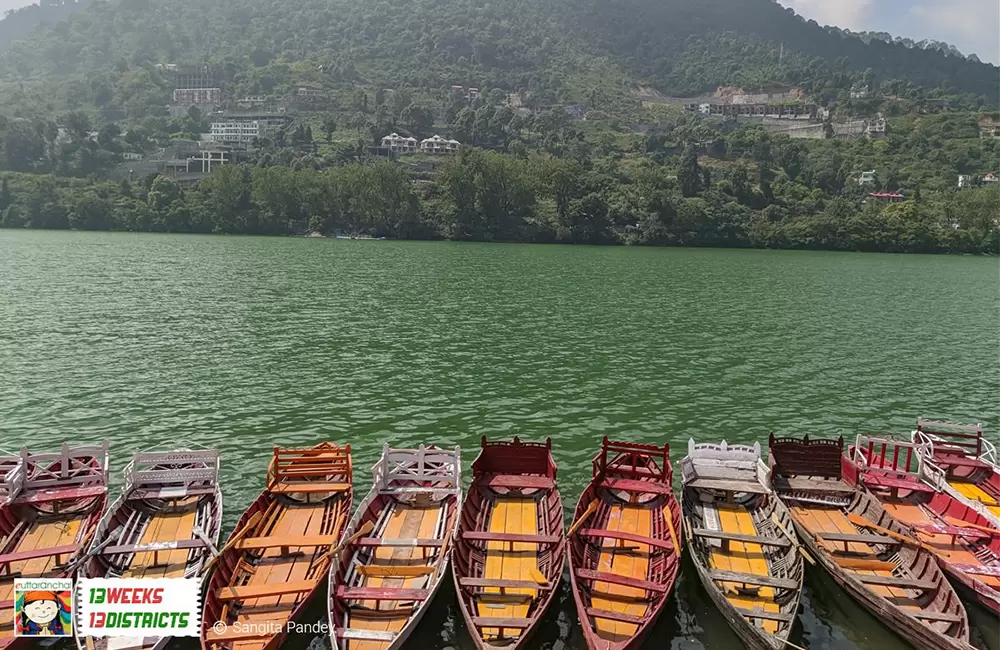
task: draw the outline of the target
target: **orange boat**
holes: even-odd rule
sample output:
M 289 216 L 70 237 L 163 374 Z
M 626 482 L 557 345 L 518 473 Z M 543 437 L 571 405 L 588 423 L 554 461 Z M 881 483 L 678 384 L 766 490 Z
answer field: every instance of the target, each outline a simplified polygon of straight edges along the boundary
M 966 425 L 934 421 L 918 420 L 916 429 L 912 434 L 912 441 L 922 445 L 922 452 L 945 473 L 945 480 L 941 487 L 957 499 L 970 505 L 986 518 L 994 528 L 1000 528 L 1000 468 L 997 464 L 997 455 L 995 445 L 984 438 L 982 425 Z
M 481 453 L 473 464 L 473 480 L 461 511 L 453 561 L 453 574 L 460 607 L 467 626 L 479 650 L 524 648 L 551 603 L 562 577 L 565 553 L 564 518 L 562 502 L 555 482 L 557 469 L 551 454 L 551 440 L 541 443 L 521 442 L 516 436 L 513 441 L 488 442 L 483 436 Z
M 939 567 L 936 556 L 925 548 L 907 543 L 906 529 L 888 513 L 873 496 L 857 488 L 857 470 L 844 453 L 843 437 L 837 440 L 779 437 L 770 434 L 771 487 L 786 504 L 800 539 L 815 559 L 850 596 L 919 650 L 970 650 L 970 632 L 967 614 L 955 591 Z M 891 485 L 888 477 L 882 484 Z
M 569 534 L 572 591 L 586 642 L 591 650 L 636 650 L 664 608 L 678 575 L 681 546 L 681 511 L 672 489 L 672 469 L 669 457 L 669 445 L 660 446 L 610 441 L 604 436 L 600 452 L 593 459 L 592 481 L 580 497 Z
M 70 578 L 81 561 L 107 503 L 108 441 L 99 445 L 63 446 L 57 453 L 32 453 L 25 449 L 17 456 L 7 455 L 0 459 L 1 484 L 0 498 L 6 501 L 0 505 L 0 649 L 22 648 L 31 644 L 28 637 L 15 637 L 14 602 L 14 578 Z
M 943 569 L 983 606 L 1000 615 L 1000 531 L 989 526 L 989 521 L 974 509 L 940 488 L 948 480 L 943 472 L 921 453 L 921 444 L 860 435 L 850 450 L 852 460 L 857 469 L 858 484 L 874 495 L 890 515 L 909 528 L 912 537 L 937 556 Z
M 332 550 L 341 539 L 353 502 L 352 470 L 350 445 L 342 447 L 325 442 L 310 448 L 276 448 L 268 471 L 266 488 L 246 511 L 216 558 L 217 568 L 212 575 L 205 595 L 201 637 L 202 650 L 272 650 L 280 646 L 286 635 L 287 624 L 299 615 L 326 576 Z
M 444 581 L 461 499 L 461 453 L 458 447 L 450 451 L 431 446 L 414 449 L 396 449 L 384 444 L 381 460 L 373 467 L 373 486 L 349 524 L 340 554 L 331 566 L 329 585 L 329 612 L 332 650 L 399 650 L 416 627 Z

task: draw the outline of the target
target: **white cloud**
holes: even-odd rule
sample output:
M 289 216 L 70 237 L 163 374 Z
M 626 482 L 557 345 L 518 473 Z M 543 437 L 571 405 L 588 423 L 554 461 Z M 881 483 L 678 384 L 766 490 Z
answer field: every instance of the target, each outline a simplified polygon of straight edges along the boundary
M 833 25 L 843 28 L 857 31 L 865 29 L 869 21 L 867 19 L 874 0 L 780 0 L 783 5 L 793 8 L 800 15 L 808 19 L 812 19 L 822 25 Z
M 982 60 L 996 62 L 1000 59 L 1000 4 L 995 0 L 925 0 L 923 3 L 911 8 L 908 17 L 914 31 L 923 37 L 952 43 L 965 54 L 976 53 Z

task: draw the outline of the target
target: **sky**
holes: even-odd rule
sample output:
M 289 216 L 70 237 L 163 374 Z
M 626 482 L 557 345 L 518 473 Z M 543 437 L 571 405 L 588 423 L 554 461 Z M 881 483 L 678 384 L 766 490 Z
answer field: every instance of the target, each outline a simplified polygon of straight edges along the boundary
M 799 14 L 823 24 L 831 24 L 854 31 L 883 31 L 917 41 L 928 39 L 949 42 L 965 54 L 975 53 L 984 61 L 1000 64 L 1000 2 L 996 0 L 778 0 L 781 4 L 791 7 Z M 27 0 L 0 0 L 0 14 L 6 10 L 30 4 Z

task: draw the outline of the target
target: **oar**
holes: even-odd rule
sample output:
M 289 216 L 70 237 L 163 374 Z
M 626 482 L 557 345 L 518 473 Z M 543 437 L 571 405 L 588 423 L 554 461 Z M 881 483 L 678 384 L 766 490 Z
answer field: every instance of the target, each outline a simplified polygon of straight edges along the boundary
M 203 569 L 203 573 L 207 578 L 209 571 L 218 559 L 240 541 L 258 524 L 263 515 L 258 511 L 251 516 L 243 527 L 233 535 L 227 543 L 208 561 Z
M 118 541 L 123 530 L 124 526 L 117 526 L 108 536 L 106 540 L 94 549 L 86 553 L 67 566 L 66 571 L 71 573 L 93 556 L 100 554 L 103 550 L 114 542 Z M 88 537 L 92 536 L 93 532 Z
M 196 526 L 192 528 L 192 533 L 206 544 L 206 545 L 213 557 L 219 555 L 220 552 L 217 548 L 212 540 L 208 537 L 206 533 Z
M 971 528 L 995 536 L 1000 536 L 1000 530 L 959 520 L 952 517 L 946 517 L 950 524 L 958 527 Z
M 849 513 L 848 517 L 850 521 L 856 525 L 881 533 L 885 535 L 899 540 L 906 544 L 912 545 L 934 553 L 937 550 L 913 538 L 882 527 L 872 523 L 862 517 L 853 513 Z
M 672 510 L 668 509 L 667 516 L 664 517 L 673 543 L 675 554 L 680 557 L 682 550 L 678 541 L 678 537 L 673 524 L 672 517 Z
M 359 529 L 357 532 L 341 541 L 338 545 L 330 550 L 326 555 L 332 559 L 345 548 L 359 539 L 368 535 L 374 530 L 374 523 L 371 521 L 366 521 Z
M 566 536 L 568 538 L 573 536 L 577 531 L 597 509 L 599 505 L 599 501 L 596 499 L 590 502 L 590 503 L 584 511 L 570 527 Z
M 806 561 L 811 565 L 815 565 L 815 559 L 805 550 L 796 537 L 785 528 L 780 521 L 776 513 L 772 513 L 771 520 L 775 525 L 789 540 Z

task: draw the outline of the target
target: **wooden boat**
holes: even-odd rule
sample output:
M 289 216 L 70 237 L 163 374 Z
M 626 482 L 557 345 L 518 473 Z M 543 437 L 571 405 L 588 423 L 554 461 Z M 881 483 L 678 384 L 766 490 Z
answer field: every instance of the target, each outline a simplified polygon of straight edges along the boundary
M 353 495 L 350 445 L 342 447 L 325 442 L 310 448 L 275 448 L 267 475 L 266 487 L 242 516 L 219 555 L 204 597 L 201 640 L 203 650 L 272 650 L 280 646 L 286 635 L 287 624 L 298 616 L 327 575 L 331 551 L 339 542 L 351 511 Z
M 994 444 L 984 438 L 982 425 L 966 425 L 924 420 L 918 420 L 916 429 L 912 434 L 912 441 L 923 445 L 922 452 L 945 473 L 945 482 L 941 487 L 958 499 L 970 505 L 989 521 L 992 527 L 1000 529 L 1000 469 Z
M 432 446 L 415 449 L 392 449 L 385 443 L 381 459 L 373 468 L 373 486 L 347 527 L 343 548 L 331 566 L 329 578 L 329 615 L 333 650 L 399 650 L 416 627 L 442 584 L 458 519 L 458 510 L 461 500 L 460 448 L 449 451 Z
M 759 442 L 752 446 L 706 443 L 698 444 L 689 439 L 688 454 L 681 462 L 683 485 L 682 501 L 687 545 L 700 579 L 709 595 L 747 648 L 754 650 L 780 650 L 785 648 L 799 607 L 803 586 L 803 561 L 789 512 L 769 488 L 769 471 L 761 459 Z
M 930 551 L 901 542 L 907 530 L 889 515 L 871 495 L 855 488 L 856 470 L 844 453 L 843 439 L 775 438 L 772 433 L 769 440 L 773 490 L 786 503 L 800 539 L 816 559 L 853 598 L 915 647 L 922 650 L 969 650 L 969 628 L 967 612 Z
M 565 555 L 564 516 L 562 502 L 556 486 L 557 469 L 551 454 L 551 440 L 542 443 L 522 442 L 516 437 L 511 441 L 488 441 L 483 436 L 481 452 L 473 464 L 473 480 L 461 511 L 452 564 L 456 591 L 464 619 L 476 646 L 482 650 L 501 648 L 512 650 L 526 647 L 540 620 L 552 602 L 561 579 Z
M 108 442 L 97 445 L 62 446 L 59 452 L 35 453 L 23 448 L 19 455 L 5 455 L 0 464 L 4 468 L 2 493 L 5 503 L 0 509 L 0 648 L 23 648 L 30 645 L 30 637 L 15 638 L 14 601 L 14 578 L 67 578 L 74 574 L 94 533 L 107 502 L 108 458 Z
M 79 577 L 94 578 L 200 578 L 207 563 L 216 551 L 222 520 L 222 495 L 219 483 L 219 452 L 215 450 L 181 450 L 136 452 L 124 472 L 125 484 L 121 494 L 102 517 L 88 551 L 90 557 L 81 565 Z M 158 650 L 166 646 L 172 637 L 149 636 L 96 638 L 76 636 L 79 650 Z
M 669 458 L 669 447 L 610 441 L 605 436 L 592 464 L 592 480 L 580 498 L 569 533 L 571 586 L 586 643 L 591 650 L 633 650 L 638 648 L 663 609 L 676 581 L 681 550 L 681 512 L 672 489 L 672 469 Z
M 1000 531 L 989 527 L 989 521 L 968 504 L 960 501 L 940 487 L 948 480 L 943 472 L 932 463 L 929 456 L 922 455 L 920 444 L 860 435 L 849 451 L 857 471 L 858 484 L 876 497 L 891 516 L 908 528 L 911 536 L 938 557 L 941 567 L 982 605 L 1000 616 Z

